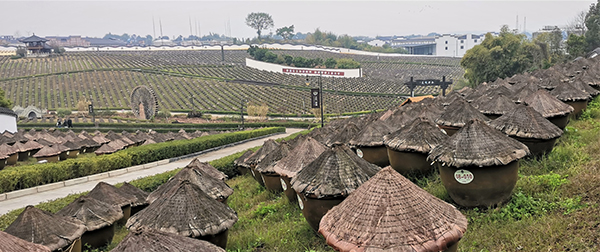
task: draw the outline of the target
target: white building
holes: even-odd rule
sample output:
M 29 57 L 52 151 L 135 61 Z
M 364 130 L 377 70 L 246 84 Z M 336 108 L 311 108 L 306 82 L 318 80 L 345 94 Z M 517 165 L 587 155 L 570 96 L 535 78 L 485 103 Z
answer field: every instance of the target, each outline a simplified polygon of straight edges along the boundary
M 381 47 L 388 42 L 382 40 L 376 39 L 368 42 L 367 43 L 367 44 L 372 46 Z
M 409 38 L 402 38 L 393 40 L 391 44 L 392 47 L 401 47 L 407 50 L 409 54 L 422 55 L 449 56 L 447 57 L 461 57 L 470 49 L 477 45 L 481 44 L 484 36 L 472 34 L 456 35 L 445 34 L 440 36 L 421 37 Z
M 17 131 L 17 114 L 13 111 L 10 109 L 2 107 L 0 107 L 0 133 L 7 131 L 11 132 L 12 133 L 16 133 Z
M 470 34 L 465 35 L 456 36 L 454 35 L 443 35 L 435 38 L 436 50 L 436 54 L 434 55 L 440 56 L 463 57 L 466 51 L 481 43 L 485 36 Z

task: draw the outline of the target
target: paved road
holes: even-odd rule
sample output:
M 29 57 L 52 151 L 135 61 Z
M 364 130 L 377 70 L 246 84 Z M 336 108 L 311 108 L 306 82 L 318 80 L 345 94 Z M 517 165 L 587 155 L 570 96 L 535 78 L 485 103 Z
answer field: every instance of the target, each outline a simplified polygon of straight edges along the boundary
M 73 194 L 89 191 L 95 187 L 98 182 L 103 181 L 110 184 L 115 184 L 153 175 L 183 167 L 187 165 L 193 158 L 189 158 L 150 168 L 131 172 L 107 178 L 92 180 L 82 183 L 33 194 L 11 199 L 0 201 L 0 215 L 5 214 L 12 210 L 22 208 L 28 205 L 35 205 L 39 203 L 64 197 Z M 206 162 L 221 158 L 253 147 L 262 145 L 267 139 L 275 139 L 284 137 L 303 130 L 304 129 L 286 129 L 286 133 L 274 135 L 269 137 L 252 141 L 214 151 L 197 156 L 200 161 Z

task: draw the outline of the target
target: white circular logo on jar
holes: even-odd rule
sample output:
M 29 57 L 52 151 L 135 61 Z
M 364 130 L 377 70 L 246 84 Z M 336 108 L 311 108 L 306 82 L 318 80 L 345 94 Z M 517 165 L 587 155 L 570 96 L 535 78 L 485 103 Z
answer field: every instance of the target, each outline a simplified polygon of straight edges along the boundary
M 356 152 L 359 157 L 362 158 L 364 154 L 363 154 L 362 150 L 358 149 L 357 148 Z
M 297 194 L 297 198 L 300 209 L 303 210 L 304 206 L 303 207 L 303 202 L 300 196 L 298 195 Z
M 467 170 L 461 169 L 455 172 L 454 175 L 455 180 L 461 184 L 468 184 L 473 181 L 474 177 L 473 173 Z
M 280 180 L 280 181 L 282 188 L 284 191 L 287 190 L 287 186 L 285 182 L 281 177 Z

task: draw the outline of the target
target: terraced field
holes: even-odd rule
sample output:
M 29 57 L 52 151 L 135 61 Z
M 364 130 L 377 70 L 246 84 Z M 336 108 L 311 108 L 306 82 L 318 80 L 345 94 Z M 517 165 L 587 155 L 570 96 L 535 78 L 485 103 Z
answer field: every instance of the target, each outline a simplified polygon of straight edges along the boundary
M 91 97 L 96 107 L 117 109 L 129 107 L 129 94 L 136 85 L 148 85 L 157 92 L 160 109 L 177 110 L 188 110 L 192 108 L 190 101 L 192 94 L 198 109 L 209 111 L 238 111 L 241 98 L 251 101 L 267 103 L 271 112 L 301 114 L 310 112 L 310 99 L 304 77 L 261 71 L 243 66 L 248 54 L 244 51 L 225 51 L 225 61 L 221 61 L 221 51 L 157 51 L 153 52 L 93 52 L 67 53 L 62 56 L 49 58 L 12 60 L 8 57 L 0 57 L 0 88 L 6 90 L 7 96 L 16 105 L 24 107 L 31 105 L 49 109 L 68 108 L 74 109 L 80 96 Z M 353 58 L 361 63 L 365 77 L 349 79 L 322 78 L 325 93 L 324 98 L 327 113 L 338 113 L 378 109 L 393 106 L 401 101 L 401 96 L 409 92 L 403 84 L 411 76 L 418 78 L 439 78 L 443 75 L 454 79 L 461 78 L 463 71 L 458 64 L 460 59 L 421 57 L 396 57 L 345 55 L 319 51 L 275 51 L 279 53 L 310 58 Z M 439 94 L 439 89 L 430 87 L 417 90 L 421 94 Z M 314 78 L 310 81 L 315 85 L 318 79 Z

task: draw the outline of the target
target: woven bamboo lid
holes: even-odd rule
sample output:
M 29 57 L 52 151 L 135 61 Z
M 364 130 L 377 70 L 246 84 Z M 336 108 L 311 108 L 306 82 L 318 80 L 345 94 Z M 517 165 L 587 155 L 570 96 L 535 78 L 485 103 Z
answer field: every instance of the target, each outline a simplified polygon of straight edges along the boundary
M 383 146 L 383 137 L 388 134 L 392 132 L 392 127 L 390 127 L 386 121 L 376 120 L 363 127 L 351 140 L 347 141 L 350 146 L 363 147 L 370 147 Z
M 24 211 L 20 214 L 13 223 L 3 231 L 24 240 L 43 245 L 54 251 L 65 247 L 70 244 L 75 240 L 81 237 L 86 230 L 85 225 L 80 221 L 73 218 L 56 215 L 36 208 L 30 205 L 26 207 Z
M 480 112 L 486 115 L 502 115 L 508 112 L 513 110 L 516 104 L 510 99 L 506 96 L 502 94 L 500 94 L 493 96 L 482 96 L 473 101 L 473 102 L 470 104 Z
M 33 157 L 37 158 L 42 157 L 49 157 L 58 155 L 62 152 L 61 151 L 53 147 L 47 146 L 45 146 L 37 152 Z
M 435 147 L 448 138 L 448 135 L 441 131 L 436 124 L 425 118 L 420 117 L 416 119 L 409 125 L 384 137 L 384 142 L 387 147 L 393 150 L 408 152 L 417 152 L 427 154 Z
M 147 200 L 149 193 L 142 190 L 134 186 L 129 183 L 125 182 L 119 189 L 119 191 L 126 195 L 130 195 L 134 197 L 135 197 L 135 199 L 131 204 L 132 208 L 133 207 L 150 204 Z
M 240 157 L 234 160 L 234 165 L 238 166 L 247 167 L 249 166 L 244 162 L 245 160 L 246 159 L 254 153 L 255 152 L 251 150 L 247 150 L 247 151 L 243 153 Z
M 458 167 L 477 166 L 481 167 L 488 166 L 501 166 L 524 157 L 530 154 L 528 147 L 516 140 L 509 137 L 503 133 L 489 126 L 482 120 L 475 119 L 470 121 L 456 133 L 430 151 L 428 159 L 446 166 Z
M 321 220 L 319 227 L 319 231 L 325 238 L 330 246 L 339 251 L 409 251 L 413 252 L 442 251 L 461 239 L 467 228 L 467 219 L 453 206 L 433 196 L 417 186 L 388 166 L 380 171 L 357 189 L 341 203 L 330 210 Z
M 111 250 L 111 252 L 155 252 L 178 251 L 215 252 L 225 252 L 225 250 L 211 243 L 206 241 L 164 232 L 162 232 L 150 229 L 144 229 L 142 230 L 130 231 L 124 239 L 120 242 L 118 246 Z
M 591 95 L 587 93 L 574 87 L 569 83 L 564 83 L 564 82 L 558 85 L 552 90 L 550 94 L 554 96 L 560 100 L 564 102 L 568 102 L 585 101 L 591 99 Z
M 201 162 L 198 158 L 194 158 L 187 166 L 188 166 L 194 169 L 200 170 L 209 175 L 210 176 L 219 180 L 225 180 L 229 177 L 226 174 L 220 171 L 211 165 L 207 162 Z
M 539 90 L 527 97 L 523 100 L 525 104 L 533 108 L 540 113 L 546 118 L 551 118 L 557 116 L 564 116 L 569 114 L 575 111 L 573 107 L 561 101 L 551 94 L 544 90 Z
M 94 151 L 94 152 L 96 155 L 103 154 L 110 154 L 116 152 L 117 150 L 108 144 L 103 144 L 101 147 Z
M 291 184 L 295 191 L 311 198 L 340 197 L 346 197 L 359 186 L 381 169 L 376 165 L 370 163 L 359 157 L 345 145 L 341 145 L 325 151 L 315 160 L 299 172 L 291 179 Z
M 325 145 L 328 146 L 344 145 L 348 143 L 350 139 L 351 139 L 358 134 L 357 133 L 362 129 L 357 126 L 357 124 L 352 123 L 348 123 L 335 134 L 333 135 L 327 140 Z
M 557 138 L 562 135 L 563 131 L 532 108 L 524 105 L 517 105 L 513 110 L 496 119 L 490 123 L 490 126 L 510 136 L 529 139 L 536 139 L 545 140 Z
M 279 146 L 279 143 L 278 143 L 271 139 L 265 141 L 262 147 L 244 161 L 246 163 L 250 165 L 256 165 L 261 162 L 262 159 L 271 152 Z
M 147 228 L 189 237 L 197 237 L 209 235 L 216 235 L 232 227 L 238 219 L 236 212 L 224 204 L 211 198 L 196 185 L 188 181 L 180 181 L 179 185 L 175 186 L 161 198 L 155 201 L 132 217 L 130 217 L 126 225 L 131 230 L 135 230 L 143 228 Z
M 21 252 L 25 251 L 30 252 L 52 252 L 48 247 L 30 242 L 24 240 L 14 236 L 0 230 L 0 251 L 5 252 Z
M 279 146 L 265 157 L 256 167 L 256 171 L 265 174 L 275 174 L 274 166 L 283 158 L 284 158 L 290 153 L 291 149 L 288 142 L 282 141 Z
M 477 119 L 483 121 L 489 121 L 489 119 L 475 108 L 465 101 L 461 99 L 458 99 L 448 106 L 444 112 L 435 122 L 439 125 L 457 127 L 462 127 L 466 124 L 473 119 Z
M 137 199 L 133 196 L 124 193 L 114 186 L 104 182 L 99 182 L 87 195 L 87 196 L 95 199 L 101 201 L 114 205 L 121 207 L 127 206 L 132 204 Z
M 72 217 L 83 222 L 87 229 L 87 231 L 94 231 L 114 224 L 115 222 L 123 217 L 123 213 L 120 207 L 85 196 L 81 196 L 59 211 L 55 214 L 67 217 Z
M 189 166 L 186 166 L 164 184 L 160 186 L 154 191 L 148 195 L 147 200 L 150 204 L 160 198 L 163 198 L 171 189 L 180 185 L 181 181 L 188 181 L 196 185 L 205 193 L 213 199 L 218 200 L 223 200 L 227 198 L 233 193 L 233 189 L 221 180 L 213 177 L 202 171 Z
M 304 140 L 297 144 L 296 148 L 295 148 L 285 157 L 278 162 L 274 167 L 274 171 L 281 176 L 292 178 L 300 171 L 309 164 L 322 154 L 328 148 L 311 137 L 305 137 Z

